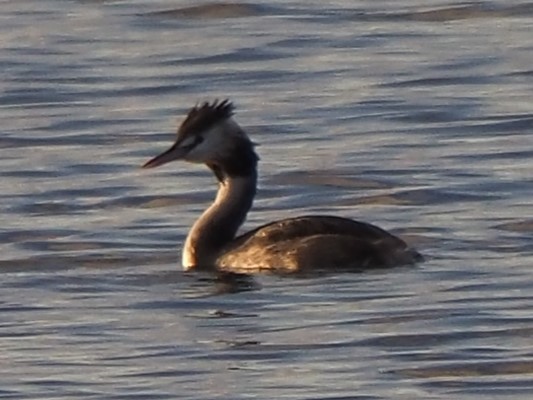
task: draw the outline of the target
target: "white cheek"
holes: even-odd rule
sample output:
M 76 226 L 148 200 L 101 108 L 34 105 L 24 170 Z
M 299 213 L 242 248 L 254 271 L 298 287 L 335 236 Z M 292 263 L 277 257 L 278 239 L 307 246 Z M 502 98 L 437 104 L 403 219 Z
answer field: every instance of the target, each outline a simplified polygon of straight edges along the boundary
M 197 140 L 196 137 L 192 136 L 188 136 L 182 141 L 181 142 L 179 147 L 185 148 L 190 146 Z
M 204 162 L 208 161 L 213 158 L 223 149 L 224 141 L 224 136 L 215 128 L 204 134 L 204 140 L 191 150 L 187 155 L 187 159 L 191 161 L 198 162 Z
M 205 162 L 207 155 L 202 143 L 191 150 L 187 154 L 185 158 L 187 160 L 193 162 Z

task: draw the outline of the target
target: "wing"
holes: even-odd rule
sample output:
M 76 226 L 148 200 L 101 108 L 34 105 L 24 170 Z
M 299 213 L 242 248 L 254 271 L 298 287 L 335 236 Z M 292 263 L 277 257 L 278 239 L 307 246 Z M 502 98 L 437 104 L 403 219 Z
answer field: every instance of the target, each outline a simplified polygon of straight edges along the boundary
M 224 251 L 218 262 L 221 267 L 242 270 L 275 270 L 288 272 L 318 269 L 359 269 L 391 266 L 417 262 L 414 258 L 418 253 L 412 251 L 403 241 L 380 228 L 370 224 L 333 216 L 304 216 L 277 221 L 261 226 L 236 238 Z
M 330 216 L 311 215 L 285 219 L 266 224 L 244 234 L 236 238 L 234 241 L 236 245 L 241 245 L 248 241 L 252 240 L 258 244 L 265 243 L 265 244 L 284 241 L 289 241 L 317 235 L 344 235 L 353 237 L 359 240 L 368 241 L 392 240 L 398 244 L 404 243 L 403 241 L 384 230 L 371 224 L 340 217 Z

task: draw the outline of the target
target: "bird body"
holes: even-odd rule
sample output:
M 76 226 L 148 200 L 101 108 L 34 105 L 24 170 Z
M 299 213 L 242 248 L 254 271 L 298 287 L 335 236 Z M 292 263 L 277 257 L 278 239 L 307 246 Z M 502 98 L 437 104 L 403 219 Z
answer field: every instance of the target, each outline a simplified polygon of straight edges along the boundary
M 215 262 L 221 268 L 231 270 L 239 269 L 245 271 L 249 268 L 260 270 L 269 270 L 276 266 L 281 272 L 290 272 L 314 270 L 341 270 L 345 269 L 360 270 L 370 268 L 381 268 L 412 263 L 414 255 L 404 242 L 398 238 L 371 224 L 333 216 L 311 215 L 285 219 L 267 224 L 238 237 L 223 248 Z
M 390 267 L 398 265 L 413 264 L 423 257 L 399 238 L 374 225 L 335 216 L 309 215 L 275 221 L 238 236 L 237 231 L 244 222 L 255 197 L 257 185 L 257 163 L 259 159 L 248 136 L 233 119 L 233 105 L 227 100 L 222 102 L 204 103 L 191 109 L 178 130 L 178 139 L 170 149 L 147 162 L 144 168 L 152 168 L 174 160 L 181 160 L 208 165 L 217 179 L 219 187 L 215 201 L 204 212 L 190 230 L 183 249 L 182 262 L 184 269 L 209 268 L 237 272 L 254 272 L 261 271 L 290 272 L 320 270 L 355 270 Z

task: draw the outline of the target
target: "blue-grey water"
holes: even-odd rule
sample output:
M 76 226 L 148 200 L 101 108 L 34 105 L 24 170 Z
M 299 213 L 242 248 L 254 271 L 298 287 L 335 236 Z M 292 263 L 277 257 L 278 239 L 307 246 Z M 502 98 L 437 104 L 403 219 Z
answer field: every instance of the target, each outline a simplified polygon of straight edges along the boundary
M 0 399 L 531 399 L 533 390 L 533 3 L 524 1 L 283 1 L 228 3 L 172 1 L 0 0 Z M 236 119 L 260 145 L 261 177 L 257 202 L 244 228 L 297 214 L 328 213 L 373 222 L 402 236 L 424 253 L 428 261 L 416 267 L 365 273 L 299 277 L 259 276 L 235 281 L 180 271 L 180 251 L 187 229 L 214 195 L 215 181 L 204 167 L 179 163 L 144 172 L 138 166 L 171 144 L 178 121 L 195 102 L 228 97 L 237 105 Z

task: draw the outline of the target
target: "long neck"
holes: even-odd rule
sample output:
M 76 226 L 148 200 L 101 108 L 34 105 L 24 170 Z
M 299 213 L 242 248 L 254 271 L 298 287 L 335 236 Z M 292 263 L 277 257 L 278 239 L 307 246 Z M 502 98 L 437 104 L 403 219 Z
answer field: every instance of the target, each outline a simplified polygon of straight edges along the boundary
M 219 186 L 215 201 L 211 205 L 194 224 L 190 231 L 186 240 L 183 252 L 182 263 L 186 270 L 195 267 L 212 267 L 217 255 L 223 247 L 234 239 L 237 231 L 244 222 L 247 214 L 251 207 L 256 193 L 257 175 L 255 167 L 244 176 L 230 176 L 220 171 L 214 171 L 219 181 Z

